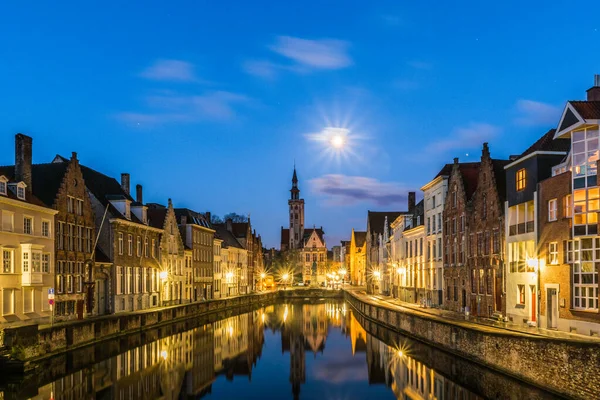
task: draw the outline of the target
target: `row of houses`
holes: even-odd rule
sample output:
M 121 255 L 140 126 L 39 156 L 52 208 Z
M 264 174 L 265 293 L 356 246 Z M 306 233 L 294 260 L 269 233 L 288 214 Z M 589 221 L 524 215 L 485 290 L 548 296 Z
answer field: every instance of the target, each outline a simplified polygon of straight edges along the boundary
M 487 317 L 498 317 L 518 323 L 592 335 L 598 334 L 600 327 L 598 300 L 598 271 L 600 267 L 600 237 L 598 233 L 598 213 L 600 209 L 600 188 L 597 181 L 600 113 L 600 77 L 596 76 L 595 85 L 587 91 L 587 101 L 567 101 L 557 127 L 546 132 L 521 154 L 504 159 L 493 159 L 489 145 L 484 142 L 479 162 L 460 162 L 458 158 L 442 167 L 432 180 L 421 187 L 423 199 L 416 204 L 416 192 L 409 193 L 407 210 L 391 212 L 368 212 L 366 231 L 352 231 L 351 240 L 342 243 L 343 264 L 349 269 L 352 283 L 366 286 L 370 292 L 390 295 L 404 301 Z
M 185 208 L 176 208 L 170 198 L 166 204 L 144 203 L 142 185 L 136 185 L 134 198 L 130 190 L 130 174 L 122 173 L 120 181 L 80 164 L 75 151 L 69 159 L 58 155 L 49 163 L 32 164 L 33 139 L 18 133 L 15 138 L 15 165 L 0 167 L 0 252 L 2 267 L 0 274 L 0 323 L 6 324 L 38 321 L 80 319 L 90 316 L 138 310 L 249 293 L 257 289 L 257 275 L 263 268 L 261 237 L 253 230 L 249 219 L 245 222 L 226 221 L 220 224 L 211 224 L 211 213 L 201 213 Z

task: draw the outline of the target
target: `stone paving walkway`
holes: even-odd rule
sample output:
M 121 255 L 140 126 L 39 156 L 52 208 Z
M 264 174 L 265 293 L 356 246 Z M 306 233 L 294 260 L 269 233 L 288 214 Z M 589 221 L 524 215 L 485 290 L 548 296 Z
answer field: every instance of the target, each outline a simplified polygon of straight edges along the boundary
M 436 308 L 427 308 L 421 307 L 417 304 L 404 302 L 398 299 L 388 296 L 367 294 L 364 287 L 347 286 L 343 288 L 352 293 L 369 301 L 373 301 L 397 308 L 401 311 L 408 310 L 419 313 L 427 314 L 445 319 L 456 321 L 462 324 L 466 323 L 475 325 L 480 328 L 487 327 L 499 329 L 511 332 L 517 332 L 532 335 L 556 338 L 577 341 L 600 343 L 600 337 L 596 337 L 534 327 L 530 327 L 508 322 L 502 322 L 487 318 L 476 317 L 471 315 L 467 316 L 462 313 Z

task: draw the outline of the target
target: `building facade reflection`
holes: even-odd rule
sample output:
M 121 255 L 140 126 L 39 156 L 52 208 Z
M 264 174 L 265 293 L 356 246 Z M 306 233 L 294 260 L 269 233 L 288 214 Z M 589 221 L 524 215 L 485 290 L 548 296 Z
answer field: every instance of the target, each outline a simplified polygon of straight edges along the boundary
M 309 304 L 292 302 L 263 308 L 185 330 L 186 324 L 181 327 L 182 332 L 173 332 L 177 328 L 167 327 L 145 333 L 146 343 L 37 387 L 27 380 L 21 387 L 11 386 L 11 391 L 0 389 L 0 399 L 119 399 L 180 399 L 221 398 L 222 394 L 213 391 L 218 380 L 220 390 L 223 385 L 242 385 L 247 388 L 247 382 L 252 382 L 252 374 L 262 356 L 266 338 L 265 333 L 270 331 L 268 340 L 281 340 L 281 356 L 289 356 L 289 393 L 271 393 L 270 388 L 259 384 L 250 385 L 253 393 L 240 393 L 240 399 L 249 394 L 259 398 L 299 398 L 315 397 L 314 371 L 307 371 L 307 356 L 309 368 L 331 368 L 332 354 L 326 354 L 328 338 L 339 342 L 331 342 L 329 352 L 340 351 L 340 339 L 353 359 L 364 360 L 356 365 L 359 383 L 387 393 L 398 399 L 484 399 L 470 390 L 474 387 L 478 390 L 485 386 L 472 381 L 480 378 L 487 383 L 494 383 L 496 389 L 515 385 L 502 377 L 488 375 L 465 361 L 456 361 L 450 356 L 399 336 L 391 336 L 378 328 L 373 331 L 393 343 L 399 338 L 403 343 L 390 346 L 368 332 L 345 303 L 325 303 Z M 511 393 L 528 394 L 527 389 L 518 388 Z M 270 359 L 262 362 L 278 365 L 277 360 Z M 444 373 L 434 370 L 432 364 L 442 368 Z M 279 352 L 270 350 L 268 357 L 273 357 Z M 466 372 L 470 379 L 461 378 Z M 96 349 L 96 356 L 104 351 Z M 338 332 L 332 339 L 331 332 Z

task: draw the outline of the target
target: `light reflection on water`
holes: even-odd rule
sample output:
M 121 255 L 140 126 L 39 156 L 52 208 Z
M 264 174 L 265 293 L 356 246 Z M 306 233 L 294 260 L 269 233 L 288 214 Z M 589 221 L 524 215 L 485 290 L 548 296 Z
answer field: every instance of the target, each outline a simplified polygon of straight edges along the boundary
M 40 399 L 172 399 L 199 398 L 222 399 L 364 399 L 476 399 L 485 397 L 508 398 L 551 398 L 546 394 L 486 370 L 455 359 L 445 353 L 388 332 L 387 344 L 368 333 L 345 302 L 331 302 L 318 304 L 296 303 L 274 305 L 227 318 L 192 329 L 153 340 L 77 371 L 65 364 L 64 376 L 49 383 L 36 381 L 34 377 L 20 383 L 5 384 L 0 399 L 25 398 Z M 442 366 L 449 365 L 445 374 L 435 371 L 427 362 Z M 460 376 L 479 376 L 485 385 Z M 457 384 L 448 374 L 463 382 Z M 381 338 L 383 333 L 375 329 Z

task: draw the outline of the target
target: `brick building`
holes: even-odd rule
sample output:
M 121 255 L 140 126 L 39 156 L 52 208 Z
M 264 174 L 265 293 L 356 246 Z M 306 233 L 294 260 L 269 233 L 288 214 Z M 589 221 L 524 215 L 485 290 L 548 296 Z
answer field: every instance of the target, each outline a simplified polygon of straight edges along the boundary
M 96 279 L 97 313 L 100 314 L 139 310 L 159 306 L 161 289 L 160 272 L 162 271 L 159 248 L 162 229 L 155 228 L 148 224 L 147 207 L 142 202 L 142 192 L 140 187 L 136 201 L 130 196 L 130 176 L 126 173 L 122 174 L 120 184 L 113 178 L 84 166 L 80 166 L 94 211 L 96 228 L 99 232 L 95 258 L 96 262 Z
M 468 225 L 470 221 L 467 217 L 471 211 L 471 201 L 477 187 L 480 163 L 460 163 L 456 157 L 448 181 L 448 192 L 444 203 L 443 220 L 445 225 L 442 238 L 444 244 L 443 255 L 445 292 L 443 302 L 445 308 L 455 311 L 461 311 L 470 306 L 470 297 L 466 295 L 470 293 L 469 272 L 467 266 Z
M 467 259 L 467 266 L 469 270 L 470 292 L 470 310 L 473 315 L 491 317 L 495 312 L 504 313 L 505 308 L 503 287 L 504 263 L 504 204 L 506 196 L 506 175 L 503 167 L 508 164 L 510 160 L 503 160 L 491 159 L 488 144 L 484 142 L 478 176 L 477 188 L 472 199 L 471 213 L 467 215 L 469 219 L 466 229 L 469 235 L 469 253 Z M 456 230 L 465 231 L 462 227 L 465 224 L 461 222 Z

